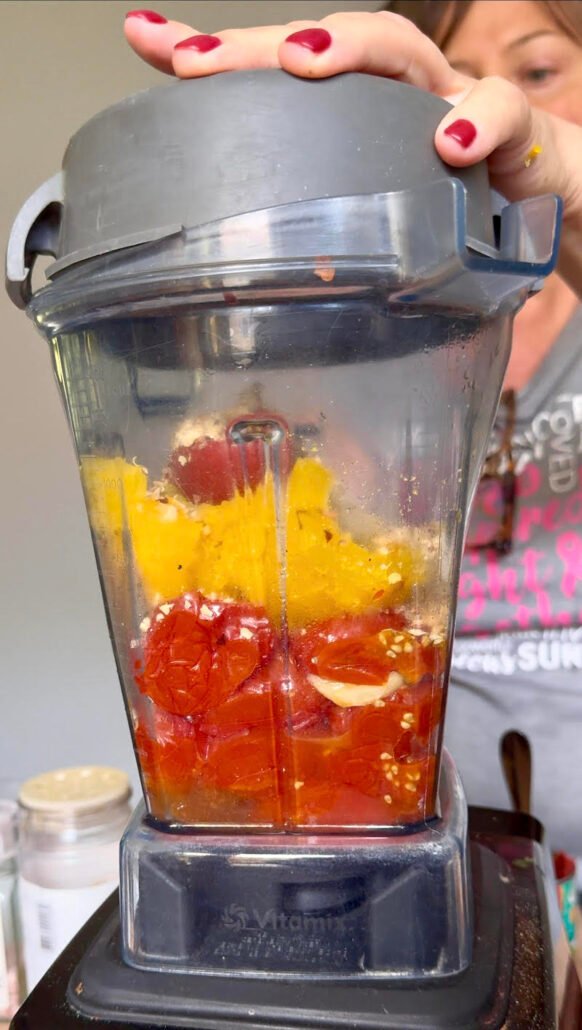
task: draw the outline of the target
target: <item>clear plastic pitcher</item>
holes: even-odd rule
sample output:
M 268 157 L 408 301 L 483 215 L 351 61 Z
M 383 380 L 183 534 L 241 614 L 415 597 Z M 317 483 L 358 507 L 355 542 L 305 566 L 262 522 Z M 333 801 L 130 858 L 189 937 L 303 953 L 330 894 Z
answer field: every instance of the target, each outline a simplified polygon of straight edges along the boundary
M 116 657 L 149 814 L 160 825 L 239 831 L 376 831 L 418 824 L 434 816 L 459 567 L 468 505 L 477 481 L 509 354 L 512 316 L 554 260 L 556 201 L 551 197 L 503 208 L 495 234 L 486 175 L 466 182 L 440 165 L 432 150 L 432 132 L 443 103 L 397 84 L 350 75 L 326 85 L 299 82 L 279 73 L 256 73 L 228 86 L 239 97 L 263 76 L 302 99 L 341 90 L 343 113 L 363 90 L 397 90 L 403 104 L 430 104 L 423 146 L 433 165 L 410 162 L 387 182 L 382 156 L 369 149 L 367 165 L 378 169 L 376 181 L 361 183 L 362 157 L 352 167 L 353 188 L 321 189 L 321 161 L 308 159 L 304 174 L 285 166 L 286 193 L 274 164 L 271 180 L 241 176 L 237 194 L 222 163 L 214 193 L 236 199 L 237 209 L 212 205 L 206 216 L 150 215 L 163 181 L 167 194 L 184 194 L 187 168 L 174 178 L 166 144 L 139 157 L 130 147 L 147 146 L 135 132 L 120 176 L 113 175 L 116 141 L 130 120 L 187 101 L 190 118 L 198 118 L 188 90 L 219 88 L 201 81 L 154 91 L 113 109 L 82 130 L 69 155 L 64 187 L 55 179 L 32 204 L 33 234 L 58 256 L 51 284 L 29 300 L 29 312 L 51 343 L 54 366 L 72 428 Z M 140 205 L 127 185 L 130 160 Z M 390 139 L 371 126 L 367 141 Z M 86 224 L 100 204 L 91 235 Z

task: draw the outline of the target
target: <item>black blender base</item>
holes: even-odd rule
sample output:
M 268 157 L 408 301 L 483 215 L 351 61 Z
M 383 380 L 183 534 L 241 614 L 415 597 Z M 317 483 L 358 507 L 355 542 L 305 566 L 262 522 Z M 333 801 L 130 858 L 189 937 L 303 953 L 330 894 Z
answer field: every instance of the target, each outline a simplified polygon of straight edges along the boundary
M 69 1002 L 85 1015 L 109 1019 L 120 1018 L 143 1024 L 164 1022 L 168 1027 L 195 1027 L 200 1030 L 237 1030 L 255 1028 L 274 1030 L 315 1030 L 319 1028 L 375 1030 L 379 1027 L 402 1030 L 479 1026 L 479 1018 L 486 1014 L 489 1026 L 502 1026 L 508 1008 L 513 934 L 511 897 L 502 859 L 476 844 L 472 851 L 476 898 L 474 962 L 465 974 L 429 983 L 420 980 L 412 987 L 383 980 L 341 981 L 292 980 L 162 973 L 133 970 L 122 962 L 119 949 L 119 923 L 116 913 L 111 916 L 75 973 L 69 988 Z
M 187 1027 L 191 1030 L 382 1030 L 572 1030 L 582 1027 L 582 993 L 571 961 L 565 973 L 566 988 L 561 992 L 559 1016 L 554 993 L 553 951 L 547 916 L 553 895 L 546 893 L 540 823 L 526 816 L 483 809 L 470 809 L 471 856 L 475 905 L 475 931 L 473 961 L 469 970 L 443 981 L 421 981 L 403 986 L 385 979 L 316 981 L 141 972 L 126 965 L 121 961 L 118 898 L 113 894 L 62 954 L 14 1017 L 10 1030 L 129 1030 L 133 1025 L 152 1030 Z

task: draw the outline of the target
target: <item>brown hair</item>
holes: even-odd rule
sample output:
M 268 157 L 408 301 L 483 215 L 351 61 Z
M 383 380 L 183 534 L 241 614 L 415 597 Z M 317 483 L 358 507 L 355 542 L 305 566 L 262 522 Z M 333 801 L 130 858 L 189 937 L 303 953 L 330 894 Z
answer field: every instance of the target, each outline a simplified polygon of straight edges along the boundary
M 386 8 L 410 19 L 443 50 L 444 50 L 466 16 L 474 0 L 394 0 L 386 4 Z M 582 0 L 535 0 L 545 7 L 560 29 L 577 43 L 582 45 Z

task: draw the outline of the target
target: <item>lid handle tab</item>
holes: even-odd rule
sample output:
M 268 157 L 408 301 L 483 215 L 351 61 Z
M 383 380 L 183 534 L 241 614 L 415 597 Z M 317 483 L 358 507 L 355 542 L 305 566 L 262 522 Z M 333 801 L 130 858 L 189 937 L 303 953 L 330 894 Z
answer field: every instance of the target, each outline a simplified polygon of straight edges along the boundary
M 7 246 L 5 278 L 7 292 L 15 305 L 23 310 L 32 297 L 31 279 L 35 260 L 40 254 L 57 256 L 64 197 L 63 173 L 59 172 L 40 186 L 24 203 L 14 221 Z

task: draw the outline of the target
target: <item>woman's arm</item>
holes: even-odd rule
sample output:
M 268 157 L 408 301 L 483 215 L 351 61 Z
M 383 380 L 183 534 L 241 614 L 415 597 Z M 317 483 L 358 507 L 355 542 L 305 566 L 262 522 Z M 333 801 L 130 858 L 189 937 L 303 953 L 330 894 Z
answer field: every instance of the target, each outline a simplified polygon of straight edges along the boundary
M 521 89 L 501 78 L 474 80 L 455 72 L 439 49 L 408 20 L 391 12 L 334 14 L 318 22 L 300 22 L 242 30 L 228 29 L 209 37 L 182 23 L 152 20 L 152 12 L 133 12 L 126 17 L 125 32 L 129 43 L 139 56 L 162 71 L 185 79 L 227 71 L 254 68 L 279 67 L 301 77 L 321 78 L 350 70 L 396 78 L 440 95 L 455 106 L 437 128 L 434 146 L 448 164 L 460 167 L 488 158 L 492 185 L 511 201 L 548 192 L 561 195 L 565 204 L 559 267 L 560 274 L 582 296 L 582 128 L 531 107 Z

